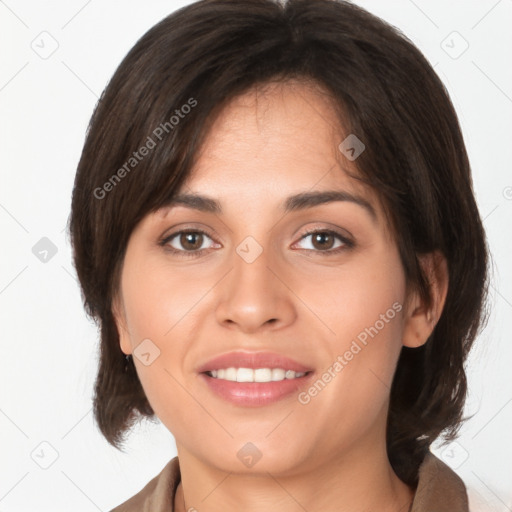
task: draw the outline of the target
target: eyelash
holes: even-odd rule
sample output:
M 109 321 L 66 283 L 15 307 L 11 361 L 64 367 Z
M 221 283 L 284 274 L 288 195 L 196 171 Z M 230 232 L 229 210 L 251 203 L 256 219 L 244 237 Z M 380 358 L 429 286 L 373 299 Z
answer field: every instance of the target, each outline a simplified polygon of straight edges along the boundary
M 311 229 L 304 233 L 299 240 L 302 240 L 308 236 L 314 234 L 327 234 L 332 235 L 339 239 L 344 244 L 336 249 L 330 249 L 325 251 L 310 249 L 301 249 L 304 250 L 317 252 L 325 256 L 330 256 L 338 254 L 343 251 L 351 249 L 355 246 L 355 243 L 339 233 L 335 231 L 326 229 Z M 207 249 L 202 249 L 194 251 L 179 250 L 168 246 L 169 242 L 180 235 L 188 233 L 205 235 L 209 238 L 213 240 L 209 233 L 200 229 L 184 229 L 176 232 L 166 237 L 159 242 L 159 245 L 163 246 L 170 252 L 180 257 L 197 257 Z

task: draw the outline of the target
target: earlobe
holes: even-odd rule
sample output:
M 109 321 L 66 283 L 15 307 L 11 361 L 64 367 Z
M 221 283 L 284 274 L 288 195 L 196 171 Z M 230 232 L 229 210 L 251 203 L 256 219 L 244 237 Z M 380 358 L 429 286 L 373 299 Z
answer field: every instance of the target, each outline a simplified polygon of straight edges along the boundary
M 120 347 L 123 353 L 127 355 L 132 353 L 132 349 L 129 335 L 127 327 L 125 318 L 124 307 L 120 298 L 117 295 L 112 302 L 112 312 L 118 333 L 119 339 Z
M 403 338 L 402 338 L 404 346 L 415 348 L 425 344 L 432 333 L 442 313 L 446 298 L 449 280 L 448 269 L 446 259 L 440 251 L 436 251 L 419 257 L 420 263 L 428 280 L 428 284 L 430 289 L 431 300 L 431 304 L 426 304 L 417 291 L 412 292 L 405 312 Z

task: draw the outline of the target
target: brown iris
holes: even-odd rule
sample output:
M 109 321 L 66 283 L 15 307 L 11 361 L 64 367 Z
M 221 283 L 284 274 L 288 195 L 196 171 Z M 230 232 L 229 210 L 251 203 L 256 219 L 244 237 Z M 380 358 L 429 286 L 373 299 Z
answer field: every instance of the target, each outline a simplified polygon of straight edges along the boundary
M 180 235 L 180 242 L 183 248 L 187 250 L 195 250 L 199 249 L 202 245 L 203 241 L 203 236 L 201 233 L 191 232 L 185 232 Z
M 311 235 L 313 242 L 313 246 L 318 249 L 323 249 L 323 250 L 332 248 L 334 241 L 335 237 L 331 234 L 327 233 L 314 233 Z M 331 242 L 330 244 L 327 242 Z

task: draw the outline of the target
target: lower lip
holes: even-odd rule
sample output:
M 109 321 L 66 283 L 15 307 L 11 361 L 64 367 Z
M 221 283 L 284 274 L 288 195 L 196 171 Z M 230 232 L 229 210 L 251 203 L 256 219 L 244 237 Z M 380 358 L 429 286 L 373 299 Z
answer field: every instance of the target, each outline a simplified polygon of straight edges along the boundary
M 292 379 L 285 379 L 281 381 L 274 381 L 262 383 L 235 382 L 211 377 L 205 373 L 201 373 L 200 376 L 206 383 L 212 391 L 225 400 L 239 406 L 256 407 L 273 403 L 288 397 L 306 387 L 311 379 L 313 371 L 301 377 Z

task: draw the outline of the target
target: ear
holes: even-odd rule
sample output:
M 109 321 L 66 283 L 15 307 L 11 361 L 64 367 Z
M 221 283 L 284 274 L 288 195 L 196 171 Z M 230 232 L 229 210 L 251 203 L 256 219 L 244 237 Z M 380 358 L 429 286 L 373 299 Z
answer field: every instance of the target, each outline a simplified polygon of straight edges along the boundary
M 440 251 L 435 251 L 421 256 L 420 255 L 419 260 L 427 278 L 432 299 L 430 307 L 425 304 L 417 291 L 411 292 L 407 305 L 404 317 L 403 345 L 409 347 L 418 347 L 426 343 L 429 337 L 432 333 L 440 317 L 444 306 L 448 288 L 449 278 L 446 259 Z
M 129 334 L 126 322 L 126 317 L 124 305 L 121 297 L 117 293 L 112 302 L 112 312 L 116 325 L 119 337 L 120 347 L 123 353 L 127 355 L 132 353 L 132 348 Z

